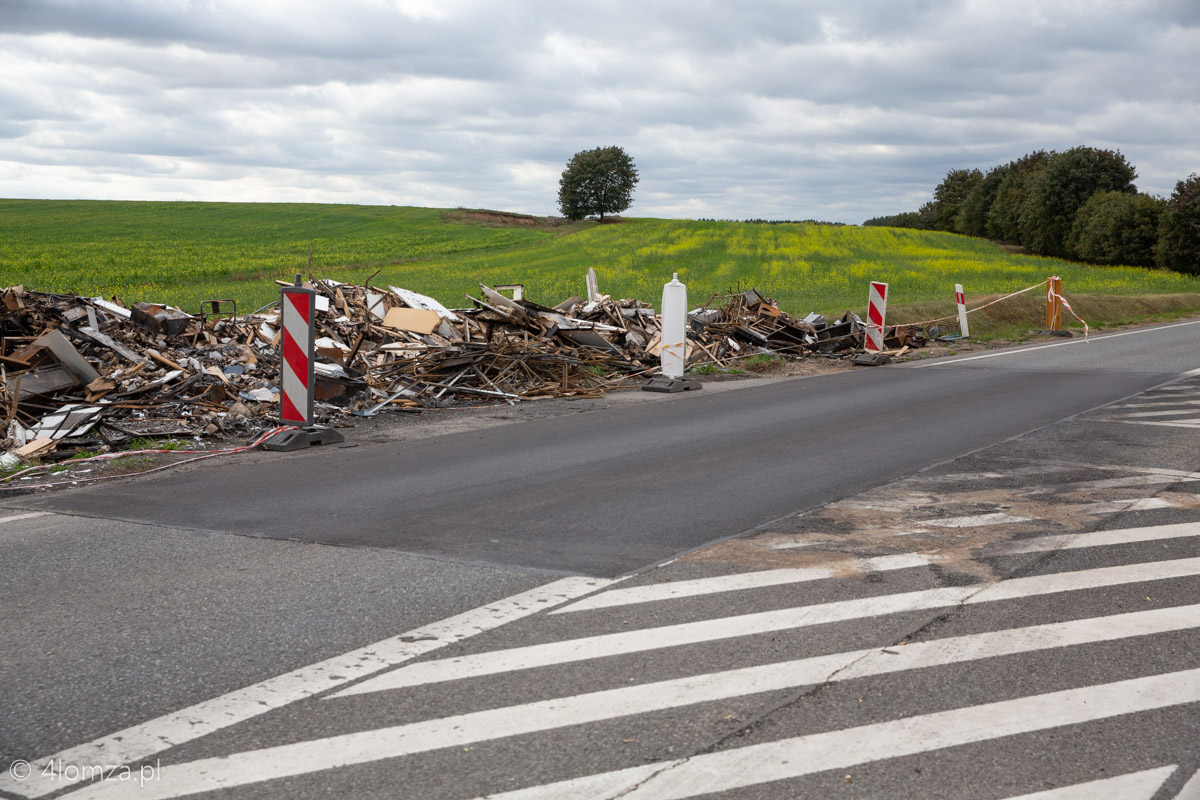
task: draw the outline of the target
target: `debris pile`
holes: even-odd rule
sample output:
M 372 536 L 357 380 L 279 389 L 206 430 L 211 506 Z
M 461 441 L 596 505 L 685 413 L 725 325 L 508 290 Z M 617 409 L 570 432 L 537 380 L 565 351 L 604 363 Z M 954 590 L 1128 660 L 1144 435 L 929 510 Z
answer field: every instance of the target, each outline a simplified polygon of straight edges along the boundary
M 746 291 L 713 296 L 706 305 L 690 313 L 691 327 L 689 342 L 718 365 L 728 358 L 742 356 L 746 351 L 798 356 L 808 353 L 827 355 L 856 350 L 864 345 L 865 325 L 858 315 L 848 311 L 835 322 L 830 323 L 821 315 L 814 312 L 802 319 L 796 319 L 783 312 L 775 301 L 762 295 L 755 288 Z M 928 341 L 920 327 L 885 327 L 885 347 L 898 350 L 906 346 L 921 347 Z
M 26 460 L 70 448 L 116 446 L 132 438 L 247 435 L 274 423 L 279 411 L 280 312 L 277 304 L 242 315 L 233 300 L 206 300 L 195 315 L 164 305 L 36 292 L 15 286 L 0 291 L 0 449 Z M 594 397 L 657 369 L 663 344 L 660 320 L 653 307 L 637 300 L 615 300 L 589 286 L 589 301 L 576 296 L 550 308 L 524 299 L 522 286 L 480 287 L 469 308 L 451 310 L 430 297 L 398 287 L 379 288 L 311 278 L 305 285 L 315 291 L 315 414 L 325 424 L 347 415 L 372 416 L 382 411 L 438 408 L 457 403 L 508 402 L 549 397 Z M 788 355 L 837 353 L 861 347 L 864 323 L 850 311 L 831 325 L 817 313 L 796 320 L 753 289 L 715 297 L 689 314 L 686 363 L 725 362 L 760 352 Z M 888 330 L 888 346 L 923 343 L 919 330 Z

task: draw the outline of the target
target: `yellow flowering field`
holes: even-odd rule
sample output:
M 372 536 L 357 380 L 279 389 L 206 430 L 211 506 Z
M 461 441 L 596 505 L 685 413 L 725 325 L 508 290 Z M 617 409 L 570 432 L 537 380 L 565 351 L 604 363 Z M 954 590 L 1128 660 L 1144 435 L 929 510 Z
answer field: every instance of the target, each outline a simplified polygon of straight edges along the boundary
M 865 306 L 869 280 L 889 282 L 891 307 L 951 303 L 954 283 L 963 283 L 970 299 L 1006 293 L 1037 283 L 1052 274 L 1062 275 L 1067 296 L 1196 295 L 1195 309 L 1200 309 L 1200 286 L 1195 279 L 1169 272 L 1123 267 L 1098 267 L 1009 253 L 986 241 L 944 233 L 873 227 L 668 220 L 630 218 L 615 224 L 550 225 L 534 218 L 417 208 L 305 204 L 0 200 L 0 285 L 22 284 L 32 289 L 172 303 L 194 312 L 203 299 L 232 298 L 249 311 L 277 298 L 275 281 L 306 271 L 310 247 L 314 274 L 357 282 L 379 270 L 374 285 L 398 284 L 434 296 L 450 306 L 466 305 L 465 294 L 477 294 L 477 283 L 525 283 L 528 297 L 549 306 L 584 290 L 584 272 L 594 266 L 603 293 L 658 302 L 662 285 L 675 272 L 688 285 L 691 304 L 700 305 L 713 294 L 754 287 L 792 313 L 836 313 Z

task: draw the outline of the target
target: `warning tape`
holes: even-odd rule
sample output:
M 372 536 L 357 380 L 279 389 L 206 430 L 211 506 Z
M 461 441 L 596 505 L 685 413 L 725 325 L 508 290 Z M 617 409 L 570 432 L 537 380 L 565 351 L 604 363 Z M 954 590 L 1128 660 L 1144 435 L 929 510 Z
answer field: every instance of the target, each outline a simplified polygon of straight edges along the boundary
M 209 451 L 195 450 L 146 449 L 103 454 L 69 461 L 73 465 L 96 461 L 104 461 L 113 460 L 129 456 L 151 454 L 202 454 L 191 458 L 132 473 L 66 480 L 53 483 L 31 484 L 16 486 L 0 486 L 0 490 L 20 490 L 49 488 L 146 474 L 213 457 L 236 454 L 254 449 L 260 446 L 267 440 L 278 433 L 297 429 L 296 426 L 279 426 L 261 435 L 251 443 L 240 447 Z M 32 466 L 1 479 L 0 483 L 6 483 L 29 473 L 56 468 L 59 464 L 42 464 Z
M 1046 285 L 1049 279 L 1046 279 L 1039 283 L 1024 289 L 1009 294 L 966 311 L 969 314 L 983 309 L 1024 293 L 1032 291 Z M 957 319 L 957 312 L 955 314 L 935 319 L 920 322 L 900 324 L 895 327 L 925 327 L 934 323 L 955 319 Z
M 1057 298 L 1068 311 L 1083 325 L 1085 332 L 1085 341 L 1088 337 L 1089 331 L 1089 325 L 1080 317 L 1076 314 L 1064 296 L 1050 290 L 1048 294 L 1053 297 Z

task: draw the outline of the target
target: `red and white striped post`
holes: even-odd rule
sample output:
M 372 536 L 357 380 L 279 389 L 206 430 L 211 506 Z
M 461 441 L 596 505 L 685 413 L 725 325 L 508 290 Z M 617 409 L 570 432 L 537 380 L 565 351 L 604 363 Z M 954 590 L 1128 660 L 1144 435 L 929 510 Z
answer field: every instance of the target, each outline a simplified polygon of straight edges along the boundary
M 965 300 L 964 290 L 962 285 L 956 283 L 955 287 L 958 312 L 958 319 L 960 326 L 960 334 L 961 338 L 969 338 L 969 330 Z
M 870 352 L 879 352 L 883 351 L 884 328 L 888 283 L 871 282 L 869 294 L 868 319 L 866 326 L 865 349 Z
M 303 426 L 312 426 L 313 419 L 315 290 L 302 287 L 299 274 L 294 286 L 282 289 L 281 313 L 282 333 L 281 384 L 281 423 Z

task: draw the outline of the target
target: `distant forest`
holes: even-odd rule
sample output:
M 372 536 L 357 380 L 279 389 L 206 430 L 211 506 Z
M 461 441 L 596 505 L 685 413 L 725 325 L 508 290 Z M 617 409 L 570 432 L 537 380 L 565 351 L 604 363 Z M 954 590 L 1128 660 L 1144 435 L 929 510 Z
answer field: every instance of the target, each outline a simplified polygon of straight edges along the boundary
M 1120 152 L 1081 146 L 1062 152 L 1040 150 L 991 169 L 986 174 L 977 169 L 952 169 L 934 191 L 933 199 L 916 211 L 866 220 L 863 225 L 900 227 L 952 232 L 1016 244 L 1035 254 L 1065 258 L 1094 264 L 1157 267 L 1193 275 L 1200 274 L 1200 177 L 1194 173 L 1178 183 L 1170 199 L 1138 192 L 1134 184 L 1137 172 Z

